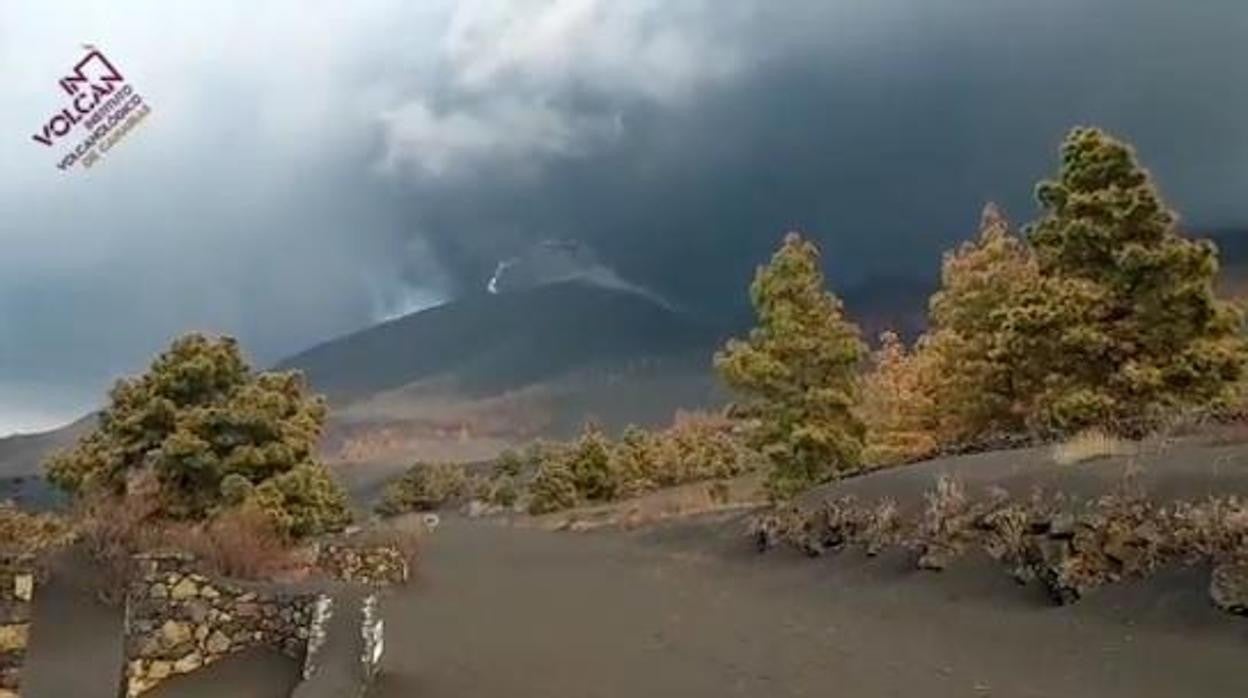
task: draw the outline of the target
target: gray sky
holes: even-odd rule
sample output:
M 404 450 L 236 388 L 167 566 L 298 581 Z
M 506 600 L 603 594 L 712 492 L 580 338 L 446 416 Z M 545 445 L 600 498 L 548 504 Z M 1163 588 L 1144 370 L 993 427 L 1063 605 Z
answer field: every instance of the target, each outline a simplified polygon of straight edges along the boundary
M 173 336 L 191 328 L 234 333 L 262 363 L 372 321 L 484 287 L 498 263 L 545 239 L 580 239 L 614 272 L 686 306 L 724 314 L 739 311 L 750 272 L 789 227 L 806 229 L 823 241 L 833 282 L 843 286 L 881 275 L 931 276 L 941 250 L 969 233 L 984 199 L 1000 199 L 1018 220 L 1031 217 L 1031 186 L 1054 167 L 1058 140 L 1075 123 L 1100 124 L 1135 141 L 1173 203 L 1195 227 L 1248 227 L 1248 4 L 1240 0 L 730 0 L 280 1 L 6 3 L 0 6 L 0 128 L 0 433 L 51 425 L 92 406 L 115 375 L 138 369 Z M 81 55 L 84 41 L 100 46 L 151 104 L 152 114 L 92 170 L 57 171 L 53 155 L 29 138 L 63 101 L 54 81 Z

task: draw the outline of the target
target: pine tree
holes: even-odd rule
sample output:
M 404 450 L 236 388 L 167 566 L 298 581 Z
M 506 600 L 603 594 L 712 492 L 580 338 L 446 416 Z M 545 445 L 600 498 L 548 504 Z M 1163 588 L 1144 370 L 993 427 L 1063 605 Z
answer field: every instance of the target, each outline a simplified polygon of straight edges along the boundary
M 879 349 L 872 354 L 871 370 L 864 378 L 862 416 L 867 428 L 867 435 L 864 461 L 871 466 L 884 466 L 902 463 L 931 454 L 939 445 L 935 423 L 938 413 L 938 405 L 929 383 L 935 374 L 926 366 L 931 353 L 909 352 L 899 336 L 892 331 L 881 334 Z
M 158 484 L 158 514 L 175 518 L 202 519 L 231 504 L 242 492 L 263 493 L 264 505 L 282 529 L 297 535 L 319 532 L 327 526 L 340 526 L 350 519 L 345 494 L 315 457 L 326 410 L 322 398 L 309 394 L 299 373 L 252 372 L 234 339 L 192 334 L 178 339 L 139 377 L 118 381 L 96 427 L 68 451 L 55 455 L 48 463 L 49 480 L 73 495 L 102 492 L 123 495 L 135 484 L 154 479 Z
M 746 340 L 731 339 L 715 359 L 716 367 L 729 385 L 745 396 L 738 413 L 753 423 L 753 442 L 772 465 L 768 483 L 772 495 L 781 499 L 839 473 L 860 467 L 865 429 L 856 411 L 859 395 L 857 372 L 866 352 L 857 327 L 845 319 L 841 301 L 825 289 L 817 247 L 796 233 L 789 233 L 768 265 L 760 267 L 749 291 L 759 321 Z
M 1039 267 L 1028 245 L 1010 230 L 1009 223 L 997 206 L 989 202 L 983 210 L 978 238 L 945 255 L 942 266 L 941 286 L 929 303 L 929 332 L 917 343 L 916 354 L 923 357 L 924 376 L 920 378 L 932 398 L 929 402 L 937 411 L 932 416 L 939 440 L 948 444 L 1022 429 L 1029 404 L 1031 375 L 1026 369 L 1030 357 L 1019 353 L 1010 340 L 1014 313 L 1020 300 L 1032 294 L 1040 285 Z
M 1215 297 L 1216 251 L 1211 243 L 1184 238 L 1178 230 L 1176 215 L 1165 206 L 1148 172 L 1139 165 L 1131 148 L 1095 129 L 1077 128 L 1065 139 L 1058 178 L 1039 184 L 1036 197 L 1046 213 L 1027 233 L 1045 281 L 1043 288 L 1025 298 L 1014 318 L 1015 340 L 1021 351 L 1032 352 L 1045 369 L 1037 407 L 1039 420 L 1062 431 L 1096 424 L 1128 432 L 1145 431 L 1159 415 L 1177 408 L 1206 405 L 1223 397 L 1244 372 L 1245 344 L 1239 333 L 1242 319 L 1237 308 Z

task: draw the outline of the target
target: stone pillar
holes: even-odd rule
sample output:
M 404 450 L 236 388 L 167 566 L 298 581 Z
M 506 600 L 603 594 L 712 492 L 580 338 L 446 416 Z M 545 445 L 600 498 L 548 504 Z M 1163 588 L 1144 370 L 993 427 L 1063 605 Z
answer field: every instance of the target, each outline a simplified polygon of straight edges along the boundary
M 380 662 L 384 649 L 384 625 L 378 605 L 378 598 L 376 594 L 369 594 L 362 603 L 362 615 L 361 630 L 363 651 L 361 657 L 363 678 L 366 686 L 374 679 L 380 668 Z
M 15 698 L 20 695 L 20 679 L 27 648 L 35 577 L 33 556 L 26 554 L 2 554 L 0 558 L 0 698 Z

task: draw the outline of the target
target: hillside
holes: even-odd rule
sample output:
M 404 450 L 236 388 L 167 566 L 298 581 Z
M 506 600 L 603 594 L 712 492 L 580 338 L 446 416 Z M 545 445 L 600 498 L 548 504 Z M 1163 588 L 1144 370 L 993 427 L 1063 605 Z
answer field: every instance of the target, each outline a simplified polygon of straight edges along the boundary
M 326 342 L 278 363 L 277 369 L 296 368 L 304 371 L 313 386 L 337 404 L 346 404 L 381 391 L 436 378 L 453 382 L 457 391 L 473 396 L 496 394 L 575 370 L 591 363 L 604 363 L 711 350 L 724 332 L 640 295 L 571 281 L 500 294 L 479 293 Z

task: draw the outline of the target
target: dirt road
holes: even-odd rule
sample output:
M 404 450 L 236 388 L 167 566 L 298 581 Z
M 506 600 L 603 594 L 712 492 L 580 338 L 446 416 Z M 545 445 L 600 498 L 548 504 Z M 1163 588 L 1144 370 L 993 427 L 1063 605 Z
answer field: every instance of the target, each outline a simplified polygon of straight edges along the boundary
M 744 551 L 733 524 L 676 526 L 646 533 L 555 533 L 482 522 L 450 520 L 432 537 L 419 584 L 387 601 L 387 652 L 382 679 L 370 695 L 386 697 L 458 698 L 477 696 L 608 698 L 634 696 L 842 696 L 862 698 L 893 696 L 1000 696 L 1082 698 L 1248 695 L 1248 620 L 1221 615 L 1205 600 L 1202 571 L 1182 571 L 1106 590 L 1070 609 L 1051 607 L 1038 590 L 1019 587 L 987 561 L 970 560 L 944 573 L 918 573 L 902 555 L 870 560 L 852 553 L 811 562 L 781 553 L 762 558 Z

